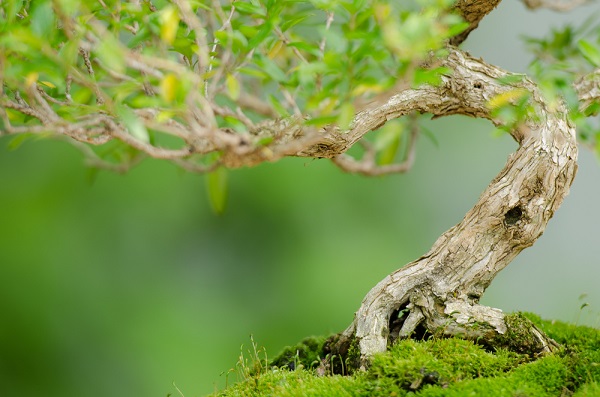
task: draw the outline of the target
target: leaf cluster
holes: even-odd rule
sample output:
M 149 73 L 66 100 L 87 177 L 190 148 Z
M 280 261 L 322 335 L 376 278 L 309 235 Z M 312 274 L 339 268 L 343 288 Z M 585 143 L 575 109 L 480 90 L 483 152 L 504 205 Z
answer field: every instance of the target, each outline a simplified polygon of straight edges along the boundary
M 577 126 L 577 130 L 580 141 L 590 146 L 600 155 L 600 101 L 597 96 L 589 100 L 581 100 L 586 96 L 585 92 L 590 87 L 600 87 L 600 26 L 597 13 L 577 27 L 569 25 L 553 29 L 547 37 L 541 38 L 524 37 L 528 48 L 535 57 L 529 66 L 529 73 L 536 80 L 551 104 L 565 101 L 567 106 L 570 118 Z

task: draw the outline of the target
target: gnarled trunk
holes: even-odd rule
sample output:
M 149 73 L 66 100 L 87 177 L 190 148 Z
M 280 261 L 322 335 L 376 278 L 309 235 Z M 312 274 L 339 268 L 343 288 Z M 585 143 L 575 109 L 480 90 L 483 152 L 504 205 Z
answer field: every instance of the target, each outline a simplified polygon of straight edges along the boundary
M 458 335 L 471 339 L 481 339 L 490 342 L 498 335 L 506 334 L 508 326 L 502 311 L 477 304 L 479 299 L 497 273 L 507 266 L 521 250 L 532 245 L 543 232 L 548 222 L 567 194 L 576 172 L 577 150 L 575 132 L 560 104 L 547 104 L 533 83 L 526 79 L 514 84 L 501 84 L 498 79 L 509 74 L 457 50 L 452 50 L 444 65 L 452 70 L 452 75 L 444 77 L 442 86 L 403 91 L 389 100 L 389 108 L 397 110 L 384 115 L 384 119 L 396 117 L 398 108 L 432 113 L 436 115 L 462 114 L 491 119 L 490 98 L 524 89 L 530 93 L 535 112 L 510 132 L 520 146 L 462 221 L 439 237 L 429 252 L 386 277 L 367 294 L 349 328 L 330 344 L 332 352 L 344 355 L 353 341 L 358 343 L 363 363 L 376 353 L 385 351 L 389 343 L 396 338 L 408 337 L 420 327 L 433 334 Z M 552 342 L 539 331 L 532 328 L 528 331 L 537 342 L 527 348 L 530 353 L 550 351 Z

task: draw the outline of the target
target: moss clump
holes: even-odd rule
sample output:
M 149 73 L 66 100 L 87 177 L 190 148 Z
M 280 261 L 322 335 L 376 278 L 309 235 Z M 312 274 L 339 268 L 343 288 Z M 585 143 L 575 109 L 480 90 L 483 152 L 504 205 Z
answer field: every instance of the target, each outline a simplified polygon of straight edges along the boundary
M 317 357 L 318 366 L 310 366 L 311 362 L 297 359 L 303 366 L 291 372 L 289 364 L 282 368 L 274 367 L 262 374 L 251 377 L 216 395 L 224 397 L 237 396 L 320 396 L 396 396 L 459 397 L 471 395 L 523 397 L 548 396 L 600 396 L 600 330 L 557 322 L 543 321 L 533 315 L 518 315 L 525 326 L 529 320 L 562 346 L 558 352 L 537 358 L 527 354 L 501 349 L 491 352 L 484 347 L 473 342 L 454 338 L 443 339 L 431 338 L 425 341 L 403 340 L 395 344 L 388 352 L 375 356 L 367 371 L 357 371 L 351 376 L 319 376 L 323 369 L 321 353 L 325 339 L 312 339 L 285 351 L 280 357 L 285 356 L 287 360 L 293 357 Z
M 531 330 L 537 327 L 524 313 L 509 314 L 504 318 L 508 328 L 505 334 L 495 334 L 485 343 L 495 348 L 502 347 L 512 351 L 531 355 L 535 355 L 543 351 L 544 347 Z
M 310 369 L 320 365 L 320 362 L 325 356 L 323 349 L 326 339 L 325 337 L 308 337 L 303 340 L 297 345 L 285 348 L 271 363 L 272 366 L 294 370 L 300 366 Z

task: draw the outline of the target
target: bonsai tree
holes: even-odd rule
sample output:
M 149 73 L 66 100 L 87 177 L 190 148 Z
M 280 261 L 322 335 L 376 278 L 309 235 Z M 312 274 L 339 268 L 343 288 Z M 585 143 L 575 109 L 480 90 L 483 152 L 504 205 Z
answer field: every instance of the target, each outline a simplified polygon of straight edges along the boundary
M 354 366 L 365 365 L 397 339 L 427 334 L 456 335 L 495 347 L 506 346 L 531 355 L 553 351 L 556 343 L 532 324 L 512 320 L 497 309 L 479 305 L 480 298 L 497 273 L 539 237 L 569 191 L 577 169 L 578 141 L 596 149 L 600 132 L 593 118 L 600 108 L 600 31 L 595 21 L 553 32 L 549 39 L 528 41 L 535 57 L 529 75 L 510 73 L 460 50 L 460 45 L 501 0 L 425 0 L 402 2 L 352 0 L 144 1 L 127 2 L 59 0 L 51 2 L 3 2 L 0 6 L 0 132 L 15 137 L 15 144 L 31 136 L 66 139 L 84 154 L 88 167 L 124 172 L 147 157 L 167 160 L 190 172 L 207 173 L 214 208 L 223 210 L 226 170 L 275 161 L 288 156 L 326 158 L 345 171 L 367 175 L 408 172 L 414 160 L 419 118 L 459 115 L 488 119 L 520 145 L 462 221 L 440 236 L 429 252 L 386 277 L 367 294 L 348 329 L 327 342 L 327 351 L 344 356 L 356 351 Z M 523 0 L 529 8 L 548 7 L 563 11 L 583 2 Z

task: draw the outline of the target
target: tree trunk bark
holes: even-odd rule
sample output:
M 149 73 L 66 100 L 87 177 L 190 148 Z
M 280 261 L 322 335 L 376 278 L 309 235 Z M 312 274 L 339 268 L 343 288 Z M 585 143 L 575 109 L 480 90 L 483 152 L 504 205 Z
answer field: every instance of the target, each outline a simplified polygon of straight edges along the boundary
M 536 86 L 526 78 L 515 84 L 502 84 L 497 80 L 509 74 L 457 50 L 452 50 L 444 65 L 453 71 L 450 76 L 444 76 L 442 86 L 405 91 L 391 98 L 390 102 L 415 99 L 413 110 L 432 113 L 436 115 L 461 114 L 492 119 L 490 100 L 498 96 L 527 91 L 536 110 L 509 132 L 520 145 L 462 221 L 439 237 L 429 252 L 386 277 L 367 294 L 348 329 L 328 344 L 332 353 L 346 356 L 353 345 L 360 349 L 360 361 L 363 365 L 376 353 L 385 351 L 393 340 L 424 332 L 439 335 L 457 335 L 493 344 L 496 337 L 512 330 L 501 310 L 479 305 L 479 299 L 497 273 L 506 267 L 521 250 L 532 245 L 543 232 L 548 222 L 567 194 L 576 172 L 577 149 L 575 132 L 562 105 L 546 103 Z M 540 331 L 530 327 L 526 331 L 537 342 L 525 349 L 530 353 L 540 353 L 552 350 L 552 342 Z

